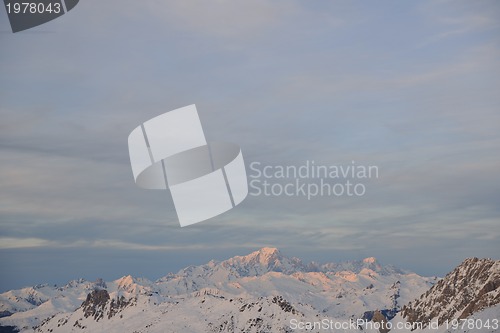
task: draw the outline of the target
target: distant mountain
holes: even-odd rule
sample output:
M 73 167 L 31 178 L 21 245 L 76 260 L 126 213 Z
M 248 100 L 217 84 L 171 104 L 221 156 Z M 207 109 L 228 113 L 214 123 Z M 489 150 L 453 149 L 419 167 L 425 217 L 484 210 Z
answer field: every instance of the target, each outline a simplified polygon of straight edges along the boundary
M 380 264 L 375 258 L 339 263 L 303 263 L 299 258 L 289 258 L 274 248 L 264 248 L 244 256 L 237 256 L 221 262 L 211 261 L 204 265 L 187 267 L 175 274 L 171 273 L 156 281 L 126 276 L 111 282 L 75 280 L 62 287 L 44 285 L 6 292 L 0 295 L 0 311 L 6 315 L 0 319 L 1 326 L 16 326 L 24 332 L 230 332 L 293 332 L 293 322 L 316 322 L 324 319 L 339 322 L 362 319 L 378 322 L 392 320 L 406 321 L 413 315 L 416 321 L 424 305 L 417 305 L 415 299 L 431 290 L 435 290 L 443 284 L 436 277 L 425 277 L 393 267 Z M 480 277 L 473 275 L 468 286 L 486 286 L 488 282 L 471 283 Z M 498 262 L 494 263 L 485 274 L 498 273 Z M 472 306 L 471 313 L 484 308 L 479 301 L 477 306 Z M 454 290 L 456 295 L 462 286 L 458 285 Z M 364 332 L 379 332 L 364 328 Z M 404 308 L 404 318 L 400 312 Z

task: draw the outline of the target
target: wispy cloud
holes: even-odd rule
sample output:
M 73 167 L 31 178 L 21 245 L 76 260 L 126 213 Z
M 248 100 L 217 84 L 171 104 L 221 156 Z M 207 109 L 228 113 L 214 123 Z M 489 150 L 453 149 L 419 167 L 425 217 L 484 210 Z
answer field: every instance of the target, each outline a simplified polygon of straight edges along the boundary
M 500 8 L 492 2 L 488 3 L 492 6 L 483 6 L 487 3 L 477 3 L 461 1 L 454 2 L 440 1 L 423 3 L 422 8 L 422 12 L 427 18 L 429 23 L 436 27 L 434 34 L 425 38 L 425 40 L 419 43 L 417 47 L 426 47 L 449 38 L 457 37 L 468 34 L 472 35 L 489 31 L 500 28 L 497 18 L 500 12 Z M 453 6 L 452 10 L 449 9 Z
M 0 237 L 0 249 L 7 249 L 26 248 L 53 246 L 55 243 L 50 241 L 38 238 L 16 238 L 4 237 Z

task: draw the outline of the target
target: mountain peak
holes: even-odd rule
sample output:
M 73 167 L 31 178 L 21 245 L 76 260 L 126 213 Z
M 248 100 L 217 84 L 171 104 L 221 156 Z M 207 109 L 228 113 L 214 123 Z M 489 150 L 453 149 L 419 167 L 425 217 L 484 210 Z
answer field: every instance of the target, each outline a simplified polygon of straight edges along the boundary
M 261 249 L 257 251 L 263 254 L 270 254 L 279 253 L 279 250 L 277 248 L 273 247 L 262 247 Z
M 302 263 L 299 259 L 284 257 L 277 248 L 271 247 L 264 247 L 245 256 L 236 256 L 222 262 L 221 265 L 226 267 L 230 267 L 239 276 L 247 275 L 248 276 L 253 276 L 262 275 L 268 272 L 274 271 L 275 272 L 281 272 L 286 274 L 290 274 L 304 269 Z
M 125 288 L 135 283 L 135 279 L 130 275 L 126 275 L 121 278 L 114 281 L 117 285 L 118 287 Z
M 370 264 L 372 264 L 377 263 L 377 259 L 374 257 L 368 257 L 364 259 L 363 258 L 363 263 Z
M 230 260 L 240 261 L 244 263 L 259 263 L 262 265 L 268 265 L 274 262 L 279 261 L 283 258 L 280 252 L 277 248 L 269 247 L 264 247 L 260 249 L 249 254 L 245 256 L 238 256 L 234 257 Z
M 257 251 L 253 252 L 253 254 L 257 254 L 262 257 L 267 258 L 276 257 L 281 255 L 280 251 L 276 248 L 272 247 L 263 247 Z

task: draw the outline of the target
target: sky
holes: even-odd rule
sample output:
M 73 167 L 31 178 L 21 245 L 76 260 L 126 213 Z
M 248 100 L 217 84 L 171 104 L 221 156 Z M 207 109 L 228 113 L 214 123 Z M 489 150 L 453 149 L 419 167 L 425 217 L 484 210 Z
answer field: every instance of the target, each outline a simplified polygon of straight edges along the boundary
M 370 257 L 428 276 L 443 276 L 468 256 L 500 258 L 500 3 L 496 1 L 358 1 L 240 0 L 188 1 L 82 0 L 72 11 L 55 20 L 29 30 L 12 34 L 5 11 L 0 10 L 0 261 L 0 291 L 42 283 L 61 284 L 77 278 L 113 280 L 127 274 L 155 279 L 187 266 L 244 255 L 265 246 L 278 247 L 283 254 L 324 263 Z M 207 140 L 234 142 L 241 147 L 248 173 L 252 161 L 267 165 L 301 165 L 310 160 L 322 165 L 377 165 L 380 177 L 367 180 L 364 196 L 317 197 L 249 196 L 239 205 L 221 216 L 181 229 L 169 191 L 144 190 L 134 185 L 126 138 L 135 127 L 159 114 L 191 104 L 197 106 Z

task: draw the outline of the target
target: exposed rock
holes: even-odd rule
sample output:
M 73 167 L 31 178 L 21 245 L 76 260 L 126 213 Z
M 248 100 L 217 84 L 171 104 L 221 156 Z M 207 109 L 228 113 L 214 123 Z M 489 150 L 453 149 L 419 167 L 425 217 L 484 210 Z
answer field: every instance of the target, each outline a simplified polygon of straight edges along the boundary
M 87 318 L 91 316 L 97 321 L 104 317 L 105 311 L 106 306 L 110 298 L 109 293 L 105 290 L 95 290 L 88 294 L 86 300 L 82 303 L 82 307 L 85 317 Z
M 469 258 L 448 274 L 428 291 L 416 300 L 403 307 L 402 312 L 402 316 L 410 323 L 421 322 L 425 324 L 432 320 L 438 320 L 439 324 L 452 319 L 461 319 L 466 318 L 472 314 L 500 303 L 500 261 L 488 259 Z

